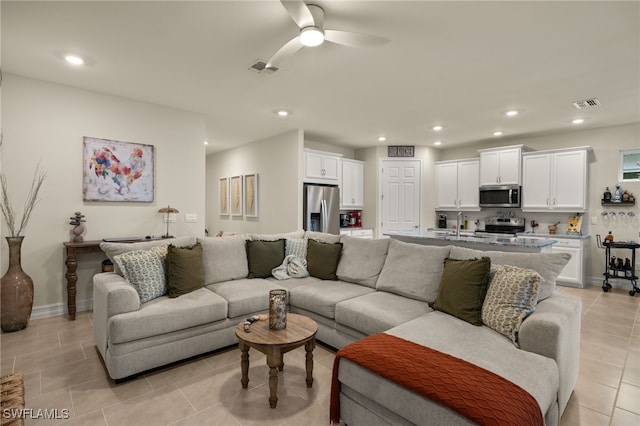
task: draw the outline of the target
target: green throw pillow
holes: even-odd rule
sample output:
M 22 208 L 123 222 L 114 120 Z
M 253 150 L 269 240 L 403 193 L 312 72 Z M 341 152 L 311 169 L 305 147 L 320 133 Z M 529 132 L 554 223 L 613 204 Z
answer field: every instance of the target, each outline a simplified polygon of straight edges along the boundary
M 433 308 L 440 311 L 447 313 L 474 325 L 482 325 L 482 308 L 488 287 L 490 276 L 491 260 L 487 256 L 480 259 L 462 260 L 446 259 L 438 293 Z
M 272 276 L 272 270 L 283 263 L 285 255 L 285 239 L 280 239 L 275 241 L 263 241 L 261 240 L 247 241 L 246 246 L 249 273 L 247 278 L 267 278 Z
M 169 297 L 174 298 L 198 289 L 204 286 L 204 278 L 202 256 L 202 247 L 199 242 L 194 245 L 189 247 L 177 247 L 172 244 L 169 245 L 166 260 L 166 270 L 167 292 Z
M 341 243 L 326 243 L 310 239 L 309 238 L 307 250 L 307 269 L 310 275 L 317 278 L 325 280 L 337 280 L 338 278 L 336 273 L 340 258 L 343 244 Z

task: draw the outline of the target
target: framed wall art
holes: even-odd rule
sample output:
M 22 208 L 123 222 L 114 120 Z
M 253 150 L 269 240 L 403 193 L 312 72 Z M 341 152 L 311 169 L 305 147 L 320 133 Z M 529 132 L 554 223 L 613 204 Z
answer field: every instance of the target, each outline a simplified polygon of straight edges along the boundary
M 83 137 L 83 201 L 136 202 L 154 202 L 154 146 L 150 145 L 87 137 Z
M 243 216 L 242 185 L 242 176 L 238 175 L 230 178 L 230 208 L 231 216 Z
M 219 179 L 219 214 L 222 216 L 229 215 L 229 178 L 225 177 Z
M 258 202 L 259 198 L 258 181 L 258 174 L 256 173 L 254 174 L 250 174 L 244 175 L 244 199 L 245 213 L 246 217 L 251 218 L 258 218 Z

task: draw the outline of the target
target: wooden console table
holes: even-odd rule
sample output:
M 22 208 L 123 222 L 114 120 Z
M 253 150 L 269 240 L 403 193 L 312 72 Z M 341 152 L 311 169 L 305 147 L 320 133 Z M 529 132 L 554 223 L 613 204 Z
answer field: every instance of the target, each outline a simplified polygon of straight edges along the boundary
M 69 313 L 70 320 L 75 320 L 76 316 L 76 290 L 77 276 L 76 272 L 77 268 L 77 262 L 76 257 L 81 254 L 103 252 L 100 248 L 100 244 L 103 240 L 92 240 L 94 241 L 71 242 L 65 242 L 63 243 L 66 249 L 66 256 L 65 263 L 67 271 L 65 275 L 67 280 L 68 314 Z

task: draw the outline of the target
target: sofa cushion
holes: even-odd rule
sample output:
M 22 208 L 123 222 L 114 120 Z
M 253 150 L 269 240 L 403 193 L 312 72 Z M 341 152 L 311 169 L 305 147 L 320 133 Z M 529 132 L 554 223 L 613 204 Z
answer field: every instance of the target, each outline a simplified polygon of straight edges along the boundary
M 391 239 L 386 260 L 376 284 L 376 289 L 393 293 L 414 299 L 433 303 L 436 298 L 444 266 L 444 260 L 449 256 L 450 246 L 441 247 L 413 244 Z
M 314 231 L 306 231 L 304 235 L 305 238 L 323 242 L 328 243 L 336 243 L 340 241 L 340 235 L 326 233 Z
M 335 319 L 337 323 L 344 325 L 368 335 L 382 332 L 429 312 L 433 311 L 426 302 L 419 301 L 383 291 L 377 291 L 342 301 L 336 304 L 335 313 Z
M 210 284 L 243 278 L 246 278 L 248 274 L 248 268 L 246 248 L 246 239 L 240 236 L 230 236 L 228 237 L 214 237 L 198 238 L 203 250 L 203 259 L 204 279 L 205 285 Z
M 165 269 L 165 258 L 168 246 L 166 245 L 157 246 L 147 250 L 135 250 L 119 254 L 114 257 L 116 263 L 122 272 L 124 277 L 135 289 L 139 296 L 141 303 L 145 303 L 151 300 L 166 294 Z
M 100 248 L 115 265 L 115 272 L 123 275 L 115 260 L 116 255 L 135 250 L 147 250 L 156 246 L 172 244 L 178 247 L 186 246 L 190 246 L 196 243 L 196 238 L 191 236 L 181 237 L 166 239 L 154 240 L 130 243 L 126 243 L 104 242 L 100 243 Z
M 247 241 L 246 245 L 248 268 L 248 278 L 266 278 L 271 276 L 271 270 L 282 264 L 285 256 L 285 239 L 271 241 L 255 240 Z
M 486 325 L 510 339 L 513 343 L 517 345 L 517 335 L 523 321 L 535 308 L 537 301 L 541 277 L 537 272 L 508 265 L 500 265 L 491 269 L 496 269 L 490 282 L 482 309 L 482 322 Z
M 433 305 L 434 309 L 447 313 L 475 325 L 482 325 L 482 308 L 486 294 L 490 276 L 491 262 L 487 256 L 480 259 L 457 260 L 453 259 L 446 259 L 438 295 Z
M 510 265 L 526 269 L 531 269 L 539 273 L 542 278 L 538 299 L 543 300 L 552 295 L 555 290 L 557 277 L 571 258 L 571 255 L 567 253 L 521 253 L 494 251 L 482 251 L 454 246 L 451 250 L 451 258 L 456 259 L 471 259 L 486 256 L 491 258 L 492 264 L 497 265 Z
M 169 245 L 166 259 L 166 280 L 167 292 L 170 298 L 175 298 L 200 288 L 204 286 L 204 279 L 202 257 L 202 247 L 199 242 L 194 245 L 189 247 L 177 247 L 173 245 Z
M 294 287 L 289 290 L 289 300 L 290 304 L 298 308 L 313 312 L 329 318 L 335 318 L 335 314 L 336 304 L 342 301 L 373 292 L 374 290 L 368 287 L 340 281 L 330 281 L 326 280 L 311 284 Z
M 236 280 L 217 283 L 209 285 L 206 288 L 214 292 L 226 300 L 228 304 L 228 314 L 229 318 L 233 318 L 258 312 L 268 310 L 269 302 L 269 291 L 284 288 L 277 283 L 269 280 L 259 279 L 249 279 L 245 278 Z
M 108 341 L 112 343 L 122 343 L 186 329 L 197 326 L 227 319 L 227 302 L 220 296 L 204 288 L 201 288 L 177 298 L 160 297 L 141 305 L 140 309 L 135 311 L 112 316 L 108 321 Z
M 357 238 L 342 235 L 340 240 L 343 245 L 340 261 L 336 272 L 338 279 L 363 285 L 370 287 L 375 288 L 378 277 L 384 265 L 387 254 L 390 239 L 374 239 L 376 240 Z
M 337 280 L 336 273 L 342 250 L 342 243 L 326 243 L 310 239 L 309 238 L 307 250 L 307 270 L 311 276 L 325 280 Z
M 245 234 L 247 240 L 258 241 L 275 241 L 280 239 L 295 238 L 303 238 L 305 233 L 304 229 L 303 230 L 295 231 L 286 233 L 268 234 Z

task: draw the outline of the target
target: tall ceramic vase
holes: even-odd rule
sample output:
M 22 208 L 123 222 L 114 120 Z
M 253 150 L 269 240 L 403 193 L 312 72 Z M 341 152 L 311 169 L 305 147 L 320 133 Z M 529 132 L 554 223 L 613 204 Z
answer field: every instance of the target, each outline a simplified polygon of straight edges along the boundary
M 27 327 L 32 310 L 34 291 L 32 278 L 22 270 L 21 263 L 21 247 L 24 237 L 6 237 L 9 248 L 9 266 L 7 271 L 0 280 L 0 324 L 3 331 L 10 332 L 21 330 Z

